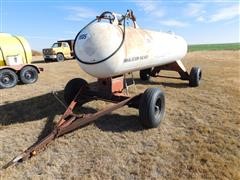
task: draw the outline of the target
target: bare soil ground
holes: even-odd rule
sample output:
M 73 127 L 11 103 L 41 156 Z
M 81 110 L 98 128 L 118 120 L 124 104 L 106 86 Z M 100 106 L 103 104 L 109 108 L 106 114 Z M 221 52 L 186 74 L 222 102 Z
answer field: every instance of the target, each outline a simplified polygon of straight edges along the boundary
M 125 107 L 114 112 L 83 128 L 55 140 L 47 149 L 31 159 L 16 166 L 3 171 L 0 179 L 151 179 L 240 179 L 240 51 L 222 51 L 189 53 L 183 61 L 189 70 L 193 66 L 200 66 L 203 71 L 203 78 L 199 88 L 188 88 L 188 83 L 180 80 L 163 78 L 155 78 L 149 83 L 141 83 L 136 72 L 137 87 L 134 94 L 140 93 L 149 87 L 159 87 L 166 92 L 166 116 L 159 128 L 144 130 L 138 121 L 138 111 Z M 30 85 L 19 85 L 11 89 L 0 90 L 0 167 L 31 145 L 50 131 L 60 115 L 64 112 L 64 108 L 58 103 L 51 93 L 56 90 L 62 99 L 64 85 L 72 78 L 80 77 L 90 81 L 95 81 L 92 77 L 83 72 L 75 61 L 68 61 L 61 63 L 56 62 L 47 64 L 37 61 L 39 66 L 44 68 L 45 72 L 41 74 L 37 83 Z M 107 106 L 109 104 L 102 102 L 93 102 L 84 106 L 86 111 L 91 112 Z M 177 76 L 176 72 L 163 72 L 162 75 L 172 75 Z

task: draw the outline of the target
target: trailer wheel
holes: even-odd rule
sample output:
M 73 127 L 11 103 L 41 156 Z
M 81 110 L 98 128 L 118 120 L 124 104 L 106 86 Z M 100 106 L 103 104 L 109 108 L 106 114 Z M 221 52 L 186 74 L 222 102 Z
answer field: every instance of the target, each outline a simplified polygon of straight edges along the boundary
M 65 59 L 63 54 L 59 53 L 58 53 L 56 58 L 58 62 L 61 62 L 65 60 L 63 59 Z
M 148 88 L 142 95 L 140 100 L 139 109 L 139 119 L 143 126 L 147 127 L 148 128 L 153 128 L 158 127 L 160 123 L 164 117 L 165 111 L 165 97 L 163 92 L 158 88 Z
M 77 94 L 79 90 L 85 86 L 86 88 L 88 85 L 88 83 L 83 79 L 79 78 L 75 78 L 75 79 L 70 80 L 66 85 L 64 89 L 64 99 L 68 106 L 71 103 Z M 79 95 L 79 99 L 82 100 L 84 99 L 81 99 L 81 95 Z M 83 101 L 82 105 L 84 103 Z
M 189 86 L 194 87 L 195 87 L 199 86 L 201 78 L 202 78 L 202 72 L 200 68 L 198 67 L 194 67 L 191 69 L 189 81 Z
M 16 86 L 16 85 L 18 81 L 18 77 L 16 73 L 12 70 L 8 69 L 3 69 L 1 70 L 0 71 L 0 89 L 7 88 L 11 88 L 15 86 Z
M 36 68 L 31 66 L 25 66 L 20 72 L 20 79 L 23 84 L 30 84 L 35 83 L 38 79 L 38 72 Z
M 149 69 L 140 70 L 140 79 L 144 81 L 146 81 L 150 80 L 150 74 L 152 69 L 151 68 L 147 68 Z

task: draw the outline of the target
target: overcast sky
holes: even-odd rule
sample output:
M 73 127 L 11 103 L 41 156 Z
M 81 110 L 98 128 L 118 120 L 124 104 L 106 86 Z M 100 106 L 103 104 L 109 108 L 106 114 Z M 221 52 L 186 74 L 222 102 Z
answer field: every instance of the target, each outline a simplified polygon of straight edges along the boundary
M 81 28 L 103 11 L 111 11 L 124 14 L 127 9 L 132 9 L 135 13 L 139 26 L 146 29 L 161 31 L 172 31 L 179 35 L 183 36 L 189 44 L 210 43 L 240 42 L 239 32 L 240 30 L 240 5 L 238 0 L 222 1 L 208 1 L 204 0 L 200 1 L 175 0 L 149 1 L 128 0 L 118 1 L 111 0 L 99 1 L 95 0 L 93 1 L 69 0 L 67 1 L 57 0 L 0 0 L 0 32 L 5 32 L 26 37 L 33 49 L 39 50 L 50 46 L 55 41 L 61 39 L 73 39 Z

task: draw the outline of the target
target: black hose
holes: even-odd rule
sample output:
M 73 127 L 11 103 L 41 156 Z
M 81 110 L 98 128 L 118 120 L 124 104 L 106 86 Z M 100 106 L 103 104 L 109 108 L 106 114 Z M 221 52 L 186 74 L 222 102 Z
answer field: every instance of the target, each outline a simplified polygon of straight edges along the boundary
M 123 36 L 122 35 L 122 40 L 119 46 L 115 51 L 105 58 L 99 61 L 95 62 L 86 62 L 77 57 L 76 53 L 75 52 L 75 44 L 78 37 L 81 32 L 87 27 L 91 24 L 95 22 L 95 21 L 99 19 L 97 18 L 93 20 L 89 23 L 83 28 L 80 31 L 77 35 L 74 41 L 74 52 L 78 61 L 84 64 L 92 65 L 93 64 L 97 64 L 103 62 L 107 60 L 117 53 L 122 46 L 125 40 L 125 29 L 126 23 L 125 25 L 126 16 L 124 16 L 123 22 L 124 20 L 123 26 L 123 30 L 120 28 L 122 32 Z

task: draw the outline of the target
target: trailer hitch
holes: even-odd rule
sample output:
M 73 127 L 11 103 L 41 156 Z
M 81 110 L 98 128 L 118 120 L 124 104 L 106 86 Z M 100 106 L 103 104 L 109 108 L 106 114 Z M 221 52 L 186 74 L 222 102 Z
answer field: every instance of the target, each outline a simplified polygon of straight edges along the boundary
M 71 132 L 92 122 L 96 120 L 100 117 L 110 113 L 111 112 L 125 105 L 129 105 L 129 106 L 141 95 L 137 95 L 132 97 L 123 96 L 119 98 L 119 102 L 114 102 L 115 104 L 108 107 L 95 113 L 91 114 L 80 114 L 82 115 L 74 114 L 73 111 L 74 107 L 77 105 L 77 101 L 75 97 L 66 110 L 64 114 L 63 114 L 51 133 L 44 138 L 38 142 L 34 144 L 27 149 L 21 154 L 15 157 L 10 161 L 2 167 L 2 169 L 6 169 L 9 167 L 24 161 L 38 154 L 38 153 L 46 148 L 48 144 L 49 144 L 57 138 L 63 135 Z

